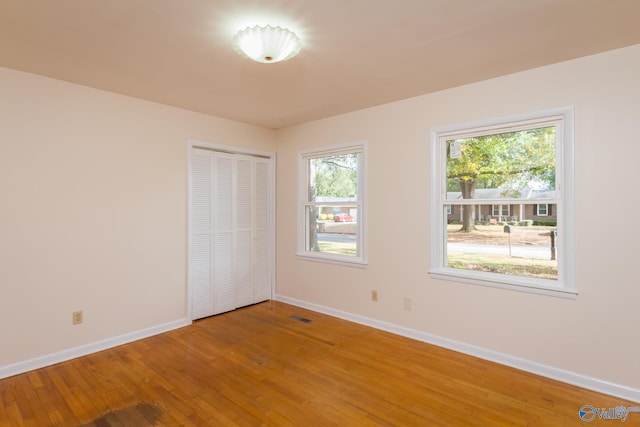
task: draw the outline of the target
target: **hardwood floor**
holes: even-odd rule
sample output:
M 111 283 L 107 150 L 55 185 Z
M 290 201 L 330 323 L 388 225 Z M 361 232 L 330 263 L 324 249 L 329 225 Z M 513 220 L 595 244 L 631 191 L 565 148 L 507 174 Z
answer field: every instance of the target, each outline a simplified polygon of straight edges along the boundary
M 497 425 L 546 426 L 584 425 L 577 413 L 583 403 L 600 407 L 633 406 L 637 404 L 586 390 L 406 338 L 277 302 L 270 301 L 199 321 L 188 327 L 31 372 L 0 380 L 0 426 L 135 426 L 492 426 Z M 640 423 L 640 413 L 630 413 L 626 424 Z M 600 421 L 609 426 L 616 421 Z

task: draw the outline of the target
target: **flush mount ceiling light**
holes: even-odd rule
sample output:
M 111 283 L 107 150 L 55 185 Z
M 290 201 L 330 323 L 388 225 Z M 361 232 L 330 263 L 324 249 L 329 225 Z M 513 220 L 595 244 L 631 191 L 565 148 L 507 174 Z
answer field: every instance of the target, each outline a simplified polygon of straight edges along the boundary
M 275 27 L 269 25 L 261 27 L 257 25 L 253 27 L 248 27 L 238 32 L 233 39 L 233 45 L 236 50 L 243 55 L 255 61 L 263 63 L 273 63 L 286 60 L 291 58 L 298 54 L 300 50 L 300 40 L 296 34 L 288 29 L 277 26 Z

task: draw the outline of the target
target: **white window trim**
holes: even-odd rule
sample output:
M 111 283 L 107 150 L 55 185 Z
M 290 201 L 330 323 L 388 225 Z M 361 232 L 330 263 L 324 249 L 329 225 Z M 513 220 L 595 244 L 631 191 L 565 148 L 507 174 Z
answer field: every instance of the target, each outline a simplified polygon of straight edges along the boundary
M 298 193 L 297 198 L 297 249 L 296 256 L 300 259 L 356 267 L 364 268 L 368 265 L 366 240 L 367 196 L 366 182 L 367 172 L 367 141 L 357 141 L 355 142 L 319 147 L 298 151 L 297 156 L 298 169 L 297 176 Z M 356 234 L 359 256 L 354 256 L 306 251 L 305 246 L 306 231 L 305 214 L 305 206 L 307 202 L 307 193 L 308 189 L 306 164 L 305 159 L 309 157 L 319 157 L 335 153 L 347 153 L 356 151 L 360 153 L 360 161 L 358 173 L 357 209 L 358 215 L 356 224 L 357 230 Z
M 549 216 L 548 210 L 549 204 L 543 203 L 536 205 L 536 216 Z M 540 213 L 540 206 L 545 206 L 545 213 L 543 214 Z
M 431 173 L 430 212 L 431 216 L 430 263 L 429 273 L 431 277 L 437 279 L 492 287 L 567 298 L 576 298 L 575 275 L 574 182 L 574 122 L 573 106 L 533 113 L 433 129 L 431 131 Z M 556 162 L 557 166 L 556 189 L 556 203 L 558 227 L 558 266 L 559 276 L 557 281 L 546 280 L 524 277 L 449 268 L 443 266 L 446 255 L 444 229 L 445 216 L 442 207 L 446 203 L 455 204 L 454 200 L 446 200 L 446 191 L 442 185 L 446 172 L 444 164 L 446 157 L 446 149 L 440 142 L 441 137 L 457 133 L 482 134 L 488 129 L 498 133 L 511 127 L 545 122 L 554 117 L 561 119 L 563 123 L 558 128 L 562 139 L 560 144 L 556 144 Z

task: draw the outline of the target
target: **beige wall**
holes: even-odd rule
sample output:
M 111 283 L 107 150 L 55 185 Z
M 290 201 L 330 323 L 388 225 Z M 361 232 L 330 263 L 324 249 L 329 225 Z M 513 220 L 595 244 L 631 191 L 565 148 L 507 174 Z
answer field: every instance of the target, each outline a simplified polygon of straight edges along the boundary
M 640 45 L 297 126 L 275 133 L 271 131 L 15 71 L 0 68 L 0 349 L 0 367 L 186 318 L 186 144 L 187 138 L 277 152 L 277 291 L 280 295 L 394 324 L 637 389 L 640 385 L 638 326 L 640 322 L 640 289 L 634 265 L 640 242 L 632 217 L 640 203 L 631 192 L 639 151 L 637 123 L 640 112 Z M 576 139 L 576 248 L 578 299 L 572 300 L 431 280 L 427 274 L 429 254 L 429 133 L 431 128 L 552 108 L 575 105 Z M 363 139 L 369 141 L 369 267 L 362 270 L 295 259 L 296 221 L 296 150 Z M 71 311 L 84 309 L 85 324 L 71 326 Z M 412 311 L 402 310 L 404 297 L 413 299 Z M 370 302 L 370 290 L 378 289 L 380 302 Z
M 275 152 L 275 132 L 16 71 L 0 67 L 0 367 L 187 318 L 186 273 L 187 139 L 194 139 Z M 71 326 L 71 312 L 84 309 L 84 325 Z
M 279 295 L 420 331 L 615 384 L 640 389 L 640 342 L 638 338 L 640 289 L 636 261 L 640 240 L 634 216 L 640 209 L 640 200 L 633 194 L 640 155 L 638 124 L 640 113 L 640 45 L 402 101 L 294 127 L 278 132 L 277 291 Z M 427 274 L 429 258 L 429 137 L 431 128 L 537 111 L 575 105 L 575 147 L 576 251 L 578 299 L 573 300 L 435 280 Z M 361 269 L 296 260 L 296 150 L 363 139 L 369 141 L 368 230 L 369 267 Z M 412 298 L 412 311 L 402 310 L 404 297 Z M 379 303 L 370 301 L 371 289 L 379 290 Z

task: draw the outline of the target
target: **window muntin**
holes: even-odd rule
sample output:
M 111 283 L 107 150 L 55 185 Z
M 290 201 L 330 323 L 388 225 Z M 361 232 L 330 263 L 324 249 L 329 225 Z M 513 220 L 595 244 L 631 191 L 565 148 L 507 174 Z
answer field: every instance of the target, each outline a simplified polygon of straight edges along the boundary
M 299 153 L 299 218 L 298 255 L 319 260 L 360 264 L 366 264 L 366 259 L 363 244 L 363 203 L 364 188 L 363 184 L 365 147 L 360 145 L 330 147 Z
M 519 119 L 489 122 L 476 126 L 450 128 L 432 132 L 432 147 L 434 178 L 432 186 L 432 238 L 431 273 L 441 278 L 500 287 L 512 287 L 542 293 L 574 293 L 573 276 L 572 227 L 567 219 L 573 214 L 572 199 L 566 195 L 572 185 L 572 109 L 564 109 L 545 114 L 535 114 Z M 548 206 L 548 213 L 553 207 L 554 217 L 534 225 L 534 217 L 540 210 L 539 205 Z M 460 215 L 451 216 L 446 213 L 453 207 Z

